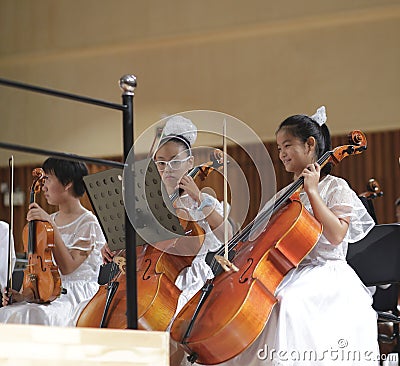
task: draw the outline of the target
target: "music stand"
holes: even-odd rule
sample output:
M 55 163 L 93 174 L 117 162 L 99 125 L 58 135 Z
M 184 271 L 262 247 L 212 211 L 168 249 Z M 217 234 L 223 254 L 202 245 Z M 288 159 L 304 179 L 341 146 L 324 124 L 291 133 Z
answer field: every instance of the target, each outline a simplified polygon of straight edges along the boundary
M 83 178 L 88 197 L 98 218 L 109 247 L 113 251 L 125 248 L 125 227 L 124 223 L 125 211 L 124 200 L 127 205 L 128 214 L 136 233 L 136 245 L 140 246 L 146 243 L 156 243 L 185 235 L 169 199 L 163 200 L 163 194 L 165 190 L 160 176 L 153 159 L 144 159 L 134 163 L 135 187 L 135 212 L 130 211 L 129 203 L 130 197 L 123 197 L 123 175 L 128 172 L 115 168 L 89 175 Z
M 347 261 L 359 276 L 366 286 L 373 286 L 383 284 L 396 283 L 400 283 L 400 224 L 383 224 L 381 225 L 376 225 L 368 234 L 365 238 L 360 241 L 349 245 L 347 257 Z

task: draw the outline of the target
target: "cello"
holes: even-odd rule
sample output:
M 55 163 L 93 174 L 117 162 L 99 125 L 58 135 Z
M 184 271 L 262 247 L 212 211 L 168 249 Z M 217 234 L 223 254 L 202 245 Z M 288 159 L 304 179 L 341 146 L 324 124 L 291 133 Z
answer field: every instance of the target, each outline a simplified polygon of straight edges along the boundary
M 181 310 L 172 324 L 170 333 L 172 338 L 189 354 L 188 361 L 209 365 L 218 364 L 234 357 L 249 347 L 261 333 L 277 301 L 274 295 L 278 286 L 289 271 L 297 266 L 316 244 L 322 232 L 322 225 L 305 209 L 300 200 L 298 191 L 303 186 L 304 178 L 300 177 L 274 202 L 270 204 L 248 225 L 228 243 L 229 250 L 237 249 L 231 264 L 239 270 L 223 272 L 207 282 L 204 286 Z M 322 167 L 328 163 L 337 164 L 347 156 L 361 153 L 367 148 L 366 139 L 362 131 L 352 131 L 351 136 L 351 144 L 338 147 L 322 155 L 317 162 Z M 260 234 L 256 238 L 252 235 L 254 231 Z
M 372 178 L 370 178 L 366 186 L 367 191 L 364 192 L 359 195 L 359 197 L 364 197 L 369 200 L 371 200 L 383 196 L 383 192 L 380 185 L 376 179 Z
M 195 256 L 191 255 L 180 255 L 174 253 L 197 253 L 204 240 L 204 231 L 197 223 L 183 219 L 180 213 L 180 222 L 185 231 L 185 236 L 177 239 L 167 240 L 160 245 L 148 244 L 136 247 L 137 266 L 138 322 L 138 328 L 144 330 L 166 330 L 175 313 L 178 299 L 181 292 L 176 286 L 175 282 L 180 272 L 191 264 Z M 109 283 L 100 287 L 96 294 L 85 307 L 79 317 L 76 326 L 81 327 L 93 327 L 127 329 L 126 310 L 126 282 L 125 269 L 126 261 L 121 250 L 113 259 L 113 267 Z M 210 155 L 210 161 L 205 164 L 195 167 L 188 175 L 194 178 L 198 177 L 203 180 L 214 170 L 218 170 L 222 165 L 222 151 L 216 150 Z M 176 202 L 181 193 L 177 190 L 168 197 L 172 203 Z M 159 250 L 161 246 L 167 250 Z
M 48 222 L 33 220 L 24 226 L 23 237 L 24 250 L 28 254 L 28 263 L 24 271 L 23 284 L 23 289 L 30 289 L 34 298 L 26 301 L 38 303 L 47 303 L 56 299 L 61 293 L 61 280 L 58 269 L 52 259 L 52 249 L 54 246 L 54 233 L 52 225 Z M 42 168 L 37 168 L 32 171 L 33 181 L 30 191 L 30 204 L 34 202 L 37 193 L 41 190 L 45 175 Z
M 373 200 L 384 195 L 378 182 L 374 178 L 370 178 L 368 182 L 366 187 L 367 189 L 368 190 L 362 193 L 358 196 L 366 208 L 368 212 L 375 222 L 378 225 L 378 221 L 376 216 L 374 207 L 372 199 Z

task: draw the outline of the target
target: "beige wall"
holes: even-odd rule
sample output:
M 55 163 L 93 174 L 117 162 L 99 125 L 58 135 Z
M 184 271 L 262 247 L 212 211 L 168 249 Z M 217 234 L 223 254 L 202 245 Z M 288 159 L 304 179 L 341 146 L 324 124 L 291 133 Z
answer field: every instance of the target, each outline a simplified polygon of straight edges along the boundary
M 135 99 L 135 137 L 164 115 L 192 109 L 209 109 L 224 112 L 240 119 L 253 128 L 263 140 L 272 140 L 277 125 L 285 116 L 297 113 L 312 113 L 321 103 L 327 106 L 329 127 L 334 135 L 356 128 L 366 131 L 389 130 L 399 127 L 398 106 L 400 94 L 400 3 L 396 0 L 297 0 L 275 1 L 264 0 L 236 1 L 221 0 L 217 1 L 67 0 L 0 0 L 0 77 L 119 103 L 121 92 L 117 83 L 122 75 L 129 73 L 137 75 L 138 83 Z M 122 124 L 119 112 L 13 89 L 0 85 L 0 141 L 92 156 L 114 156 L 122 153 Z M 17 164 L 42 160 L 41 156 L 15 154 Z M 0 165 L 7 165 L 9 151 L 0 150 Z

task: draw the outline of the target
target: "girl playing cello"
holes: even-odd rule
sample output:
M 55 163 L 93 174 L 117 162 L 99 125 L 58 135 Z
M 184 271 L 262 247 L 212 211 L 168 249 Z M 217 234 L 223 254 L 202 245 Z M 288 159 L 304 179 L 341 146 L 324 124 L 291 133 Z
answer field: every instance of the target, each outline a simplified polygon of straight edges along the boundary
M 280 125 L 276 133 L 276 139 L 280 158 L 287 172 L 293 173 L 294 179 L 304 176 L 304 187 L 300 195 L 300 199 L 306 209 L 310 211 L 323 226 L 323 232 L 315 246 L 298 266 L 288 273 L 278 287 L 275 294 L 278 301 L 263 331 L 253 343 L 239 355 L 221 364 L 225 366 L 288 365 L 377 365 L 378 348 L 376 315 L 371 306 L 372 300 L 370 293 L 346 261 L 348 244 L 362 239 L 374 225 L 374 222 L 357 196 L 343 179 L 330 175 L 330 165 L 321 168 L 316 162 L 323 154 L 331 149 L 330 133 L 325 123 L 326 119 L 325 108 L 321 107 L 314 116 L 296 115 L 287 118 Z M 286 187 L 278 195 L 285 193 Z
M 163 132 L 164 137 L 160 141 L 159 147 L 154 155 L 154 159 L 166 189 L 169 195 L 179 189 L 183 192 L 177 200 L 176 208 L 183 208 L 197 224 L 201 226 L 205 232 L 205 239 L 197 255 L 190 266 L 181 272 L 175 283 L 182 292 L 178 301 L 177 312 L 204 284 L 206 280 L 214 277 L 211 269 L 205 261 L 206 254 L 210 251 L 215 251 L 222 245 L 224 236 L 223 217 L 223 208 L 221 203 L 215 198 L 205 193 L 201 193 L 192 177 L 186 174 L 193 168 L 194 158 L 191 151 L 191 147 L 197 136 L 197 129 L 190 120 L 180 116 L 175 116 L 168 120 Z M 232 234 L 230 227 L 229 238 Z
M 80 198 L 84 193 L 83 178 L 88 172 L 85 164 L 50 158 L 43 163 L 43 169 L 46 174 L 42 190 L 49 204 L 58 206 L 59 211 L 50 215 L 46 212 L 35 202 L 30 204 L 27 216 L 28 221 L 35 220 L 46 221 L 50 223 L 54 230 L 54 241 L 53 256 L 61 274 L 62 286 L 67 292 L 48 304 L 32 303 L 33 295 L 30 289 L 24 289 L 20 292 L 13 291 L 12 305 L 8 305 L 8 296 L 4 293 L 3 302 L 4 308 L 0 309 L 0 322 L 9 323 L 38 324 L 64 326 L 68 325 L 75 307 L 82 301 L 92 297 L 98 289 L 97 279 L 101 261 L 100 249 L 104 245 L 105 240 L 96 217 L 81 205 Z
M 197 137 L 197 127 L 188 119 L 181 116 L 173 116 L 166 122 L 158 148 L 153 157 L 166 189 L 169 196 L 178 190 L 182 191 L 175 205 L 177 209 L 181 208 L 190 215 L 190 220 L 195 221 L 205 232 L 205 239 L 191 266 L 183 270 L 179 275 L 175 284 L 182 292 L 178 301 L 177 311 L 202 287 L 206 280 L 212 278 L 213 274 L 211 269 L 204 259 L 209 251 L 213 252 L 221 247 L 224 235 L 223 218 L 223 206 L 217 199 L 206 193 L 201 193 L 192 177 L 188 176 L 188 172 L 193 168 L 194 160 L 191 148 Z M 106 244 L 102 250 L 104 262 L 111 262 L 113 254 Z M 230 223 L 228 236 L 232 237 L 232 229 Z
M 206 193 L 201 193 L 192 177 L 187 174 L 193 168 L 194 160 L 191 148 L 197 137 L 197 129 L 190 120 L 181 116 L 173 116 L 166 122 L 159 145 L 153 157 L 166 189 L 168 195 L 175 193 L 178 189 L 182 192 L 175 202 L 176 211 L 181 210 L 185 213 L 203 229 L 205 233 L 204 241 L 198 253 L 192 262 L 191 266 L 184 269 L 178 276 L 175 285 L 182 291 L 178 299 L 176 314 L 197 291 L 201 289 L 207 279 L 211 279 L 214 275 L 205 259 L 208 252 L 214 252 L 222 246 L 224 237 L 223 216 L 223 206 L 217 199 Z M 113 254 L 106 244 L 102 250 L 104 262 L 112 261 Z M 179 357 L 175 354 L 176 348 L 172 344 L 171 349 L 171 364 L 176 364 L 175 359 Z M 229 223 L 228 233 L 229 239 L 232 235 L 232 229 Z

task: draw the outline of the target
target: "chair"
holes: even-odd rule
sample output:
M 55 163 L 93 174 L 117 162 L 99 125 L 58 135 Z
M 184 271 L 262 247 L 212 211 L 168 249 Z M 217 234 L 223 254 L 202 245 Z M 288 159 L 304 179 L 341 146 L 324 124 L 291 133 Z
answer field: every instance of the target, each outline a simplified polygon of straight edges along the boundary
M 366 237 L 357 243 L 350 244 L 347 256 L 347 260 L 349 264 L 359 276 L 365 285 L 369 287 L 376 286 L 376 291 L 373 297 L 373 306 L 377 313 L 378 327 L 379 331 L 378 338 L 381 348 L 381 353 L 397 353 L 400 366 L 400 340 L 399 329 L 400 319 L 398 305 L 400 277 L 400 224 L 385 224 L 383 225 L 376 225 Z M 391 349 L 385 345 L 391 343 L 396 345 Z M 390 334 L 380 331 L 383 329 L 390 330 Z M 382 285 L 387 285 L 391 283 L 391 286 L 385 289 Z
M 377 287 L 374 297 L 373 306 L 378 315 L 378 326 L 383 325 L 377 329 L 379 329 L 378 335 L 379 341 L 383 344 L 385 351 L 392 353 L 398 353 L 400 356 L 400 346 L 399 323 L 400 317 L 398 305 L 399 291 L 399 284 L 397 283 L 385 288 Z
M 12 275 L 12 288 L 17 291 L 20 291 L 22 287 L 24 275 L 24 270 L 26 267 L 28 261 L 25 256 L 25 254 L 21 254 L 17 253 L 17 256 L 14 268 Z

